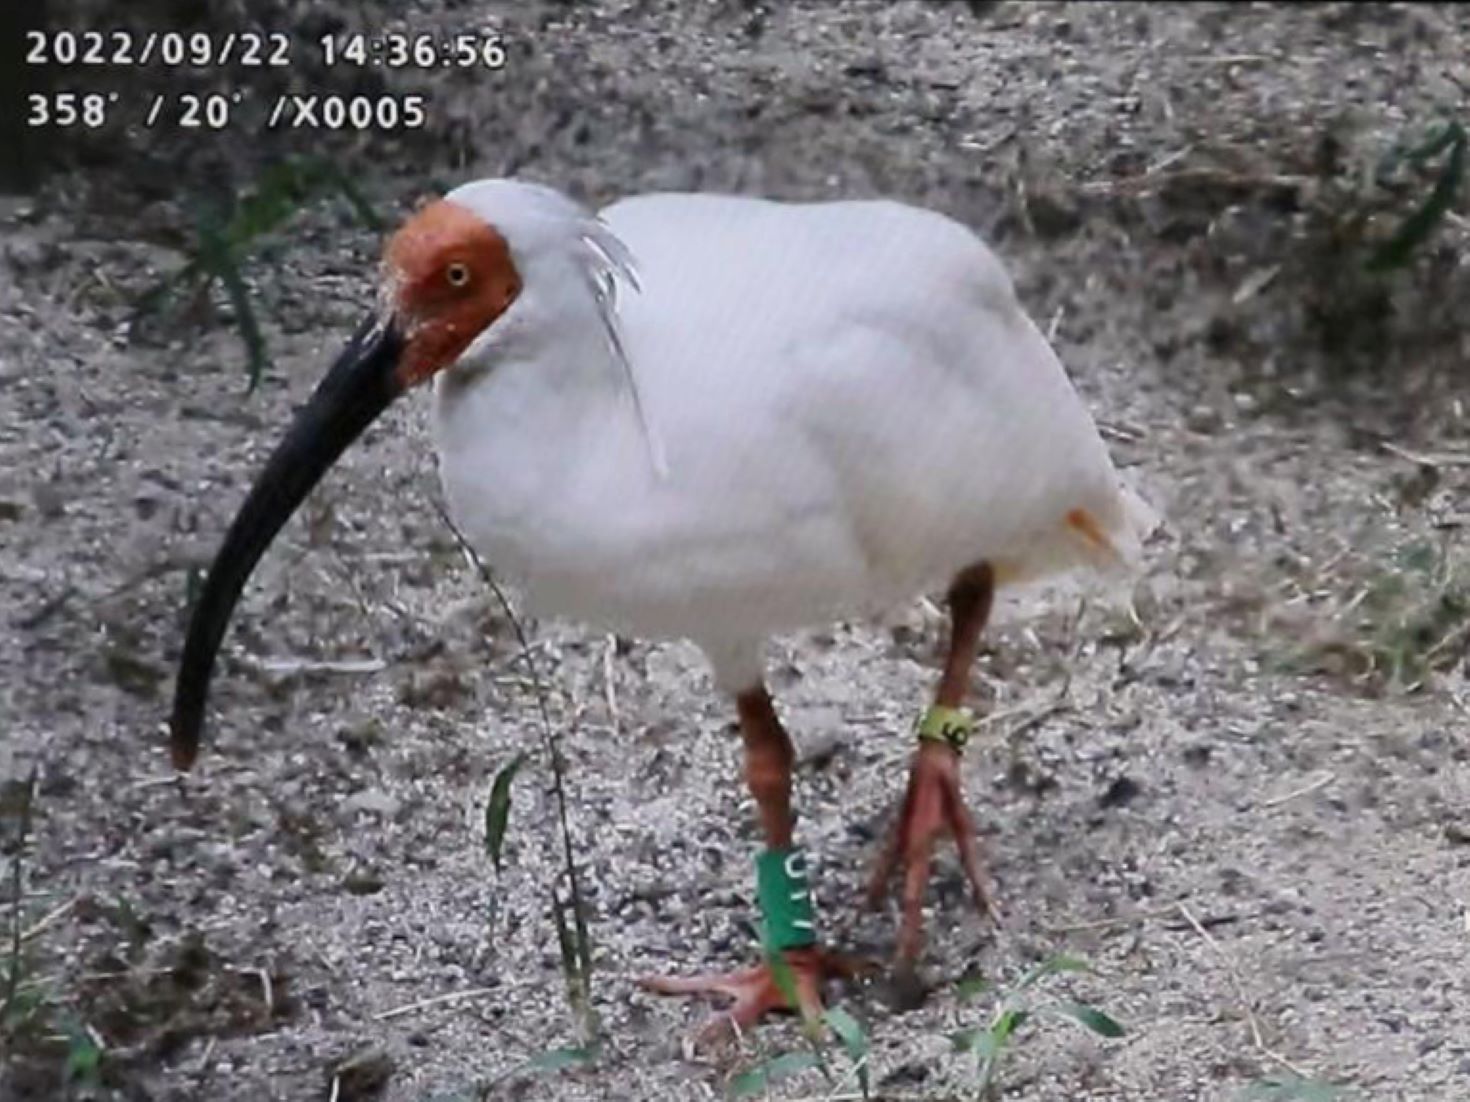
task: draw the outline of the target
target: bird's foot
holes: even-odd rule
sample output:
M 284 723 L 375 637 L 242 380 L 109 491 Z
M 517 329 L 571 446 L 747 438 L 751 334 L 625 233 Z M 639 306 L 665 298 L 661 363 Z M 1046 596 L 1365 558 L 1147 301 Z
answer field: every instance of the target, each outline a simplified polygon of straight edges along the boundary
M 1001 918 L 988 890 L 973 820 L 963 801 L 960 780 L 960 752 L 953 744 L 922 737 L 912 762 L 907 789 L 892 836 L 879 857 L 868 885 L 869 906 L 878 907 L 885 899 L 891 879 L 900 864 L 904 866 L 901 897 L 902 913 L 896 951 L 899 986 L 916 989 L 914 968 L 922 943 L 922 905 L 936 840 L 944 833 L 954 838 L 964 872 L 974 892 L 977 908 L 999 925 Z
M 731 1005 L 711 1019 L 697 1034 L 697 1041 L 708 1043 L 739 1036 L 769 1012 L 781 1010 L 799 1011 L 806 1020 L 819 1020 L 823 1012 L 821 989 L 830 978 L 849 978 L 870 970 L 871 965 L 852 957 L 814 947 L 785 950 L 784 957 L 790 982 L 784 985 L 775 968 L 766 963 L 728 973 L 715 973 L 686 977 L 646 977 L 639 982 L 647 990 L 666 995 L 714 994 L 732 1000 Z M 797 1000 L 794 1007 L 782 986 L 788 987 Z

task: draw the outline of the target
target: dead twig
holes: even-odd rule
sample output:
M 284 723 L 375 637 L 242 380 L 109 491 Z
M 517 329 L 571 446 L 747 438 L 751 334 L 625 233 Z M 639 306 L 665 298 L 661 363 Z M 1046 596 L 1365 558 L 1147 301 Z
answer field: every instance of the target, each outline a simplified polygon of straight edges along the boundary
M 1388 441 L 1380 441 L 1382 449 L 1394 455 L 1422 466 L 1433 468 L 1460 466 L 1470 466 L 1470 453 L 1452 452 L 1427 453 L 1414 451 Z
M 23 943 L 36 937 L 58 921 L 72 910 L 78 904 L 78 898 L 74 897 L 56 907 L 20 934 L 19 941 Z
M 1260 803 L 1260 808 L 1272 808 L 1317 791 L 1332 783 L 1336 778 L 1335 773 L 1329 771 L 1305 785 Z
M 1185 902 L 1181 901 L 1176 904 L 1176 909 L 1189 925 L 1205 942 L 1225 966 L 1249 1026 L 1254 1047 L 1261 1055 L 1282 1066 L 1299 1078 L 1307 1078 L 1306 1072 L 1266 1044 L 1260 1025 L 1237 964 L 1187 906 Z
M 314 660 L 305 658 L 289 657 L 262 659 L 240 654 L 237 659 L 243 665 L 257 672 L 285 677 L 307 674 L 329 673 L 334 674 L 371 674 L 381 672 L 387 668 L 387 663 L 381 659 Z
M 604 696 L 612 732 L 616 736 L 620 731 L 620 720 L 616 696 L 614 659 L 617 645 L 616 635 L 609 635 L 602 657 L 602 675 Z
M 1108 195 L 1137 195 L 1169 186 L 1188 185 L 1215 186 L 1250 191 L 1277 189 L 1297 190 L 1312 184 L 1312 177 L 1296 174 L 1250 173 L 1203 167 L 1170 172 L 1149 172 L 1117 180 L 1093 181 L 1080 186 L 1084 193 Z
M 440 995 L 420 1000 L 381 1012 L 374 1016 L 374 1021 L 385 1021 L 432 1007 L 460 1002 L 495 993 L 499 988 L 483 987 Z
M 1041 925 L 1041 929 L 1048 934 L 1055 935 L 1123 928 L 1176 912 L 1179 900 L 1164 906 L 1138 911 L 1128 915 L 1080 923 L 1053 926 Z

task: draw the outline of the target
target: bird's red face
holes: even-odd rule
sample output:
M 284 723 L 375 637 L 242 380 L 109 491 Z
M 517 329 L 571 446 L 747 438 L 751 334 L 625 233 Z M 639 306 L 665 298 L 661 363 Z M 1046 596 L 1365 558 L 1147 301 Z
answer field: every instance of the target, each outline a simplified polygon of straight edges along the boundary
M 171 727 L 173 757 L 177 766 L 187 769 L 197 753 L 210 676 L 225 629 L 245 582 L 270 542 L 335 460 L 399 395 L 457 361 L 472 341 L 508 309 L 523 287 L 505 239 L 481 218 L 453 202 L 438 200 L 418 211 L 390 238 L 384 254 L 380 308 L 364 321 L 276 448 L 236 516 L 213 563 L 192 614 L 178 676 Z
M 419 210 L 389 240 L 382 262 L 385 301 L 405 339 L 396 370 L 398 380 L 406 390 L 453 363 L 476 337 L 509 307 L 521 291 L 521 278 L 514 265 L 505 239 L 491 226 L 463 206 L 440 199 Z

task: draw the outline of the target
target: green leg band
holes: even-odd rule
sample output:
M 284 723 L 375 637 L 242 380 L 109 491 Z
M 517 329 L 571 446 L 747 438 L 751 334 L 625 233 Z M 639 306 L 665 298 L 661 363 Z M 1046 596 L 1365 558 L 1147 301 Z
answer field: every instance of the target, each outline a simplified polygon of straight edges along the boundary
M 934 705 L 928 709 L 918 724 L 917 735 L 921 741 L 935 741 L 949 746 L 957 752 L 963 751 L 975 728 L 975 718 L 966 710 Z
M 758 902 L 763 921 L 764 935 L 768 946 L 777 951 L 811 946 L 816 940 L 814 904 L 808 881 L 806 855 L 799 847 L 766 849 L 756 859 Z

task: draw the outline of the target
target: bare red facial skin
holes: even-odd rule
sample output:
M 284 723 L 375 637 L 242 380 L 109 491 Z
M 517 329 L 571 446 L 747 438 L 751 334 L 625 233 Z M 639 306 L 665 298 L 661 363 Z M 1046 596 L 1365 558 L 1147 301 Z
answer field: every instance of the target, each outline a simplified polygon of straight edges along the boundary
M 479 334 L 511 305 L 523 286 L 505 240 L 495 228 L 464 207 L 443 199 L 430 203 L 407 220 L 387 243 L 383 260 L 384 284 L 406 338 L 397 377 L 405 389 L 419 384 L 456 360 Z

